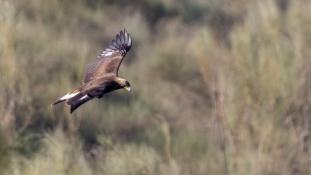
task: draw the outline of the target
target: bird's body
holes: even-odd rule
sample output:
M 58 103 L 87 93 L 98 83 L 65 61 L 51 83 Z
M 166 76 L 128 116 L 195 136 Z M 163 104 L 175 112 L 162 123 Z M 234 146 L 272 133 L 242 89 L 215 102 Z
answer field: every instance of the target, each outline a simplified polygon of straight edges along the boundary
M 68 93 L 54 102 L 53 105 L 66 101 L 70 108 L 71 113 L 81 105 L 90 100 L 94 98 L 101 98 L 105 94 L 118 89 L 124 88 L 130 91 L 130 84 L 126 79 L 118 77 L 118 70 L 121 63 L 124 57 L 131 47 L 132 42 L 130 37 L 128 33 L 124 30 L 119 33 L 108 47 L 97 57 L 95 61 L 90 63 L 87 67 L 82 85 L 78 88 L 72 92 Z

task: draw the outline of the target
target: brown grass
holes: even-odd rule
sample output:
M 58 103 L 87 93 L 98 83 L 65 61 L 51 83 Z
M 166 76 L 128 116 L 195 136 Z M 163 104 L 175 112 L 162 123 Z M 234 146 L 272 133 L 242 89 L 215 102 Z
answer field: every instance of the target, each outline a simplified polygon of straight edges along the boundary
M 172 0 L 119 1 L 79 0 L 74 2 L 57 0 L 46 1 L 40 0 L 0 0 L 0 158 L 0 173 L 17 175 L 72 174 L 204 174 L 289 174 L 310 174 L 310 149 L 311 78 L 310 60 L 311 32 L 310 3 L 306 1 L 271 1 L 267 0 L 255 1 L 232 1 L 228 0 L 214 1 L 178 1 Z M 120 74 L 131 82 L 133 90 L 130 94 L 120 90 L 108 95 L 100 100 L 95 100 L 83 106 L 74 114 L 70 115 L 67 108 L 61 105 L 51 109 L 50 103 L 56 98 L 80 84 L 86 62 L 93 60 L 103 47 L 108 44 L 115 34 L 125 26 L 134 39 L 134 45 L 122 66 Z

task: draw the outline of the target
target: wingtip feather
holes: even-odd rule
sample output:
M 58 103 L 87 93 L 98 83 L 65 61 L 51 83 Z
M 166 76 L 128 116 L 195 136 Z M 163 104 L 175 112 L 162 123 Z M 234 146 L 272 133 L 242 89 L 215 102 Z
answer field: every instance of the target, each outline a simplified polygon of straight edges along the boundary
M 112 45 L 119 50 L 124 54 L 126 54 L 127 51 L 131 48 L 132 42 L 131 38 L 129 34 L 125 28 L 123 29 L 125 30 L 121 30 L 116 36 L 114 40 L 113 38 Z
M 102 52 L 98 57 L 99 58 L 102 56 L 109 56 L 113 53 L 112 52 L 116 51 L 120 52 L 123 56 L 129 51 L 132 45 L 132 40 L 129 34 L 125 28 L 119 32 L 111 42 L 111 44 L 103 51 Z

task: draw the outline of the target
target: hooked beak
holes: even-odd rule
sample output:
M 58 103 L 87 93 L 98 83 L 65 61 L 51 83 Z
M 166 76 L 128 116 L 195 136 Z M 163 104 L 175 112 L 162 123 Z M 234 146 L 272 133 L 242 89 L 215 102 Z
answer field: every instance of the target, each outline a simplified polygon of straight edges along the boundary
M 127 90 L 127 91 L 131 91 L 131 87 L 130 86 L 127 86 L 123 88 Z

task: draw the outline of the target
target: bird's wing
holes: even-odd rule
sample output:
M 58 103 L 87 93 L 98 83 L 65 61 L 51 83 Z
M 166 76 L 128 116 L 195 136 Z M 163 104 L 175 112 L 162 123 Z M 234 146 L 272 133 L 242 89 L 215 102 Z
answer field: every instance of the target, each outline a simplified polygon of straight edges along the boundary
M 87 67 L 84 77 L 84 83 L 86 83 L 98 76 L 102 76 L 105 74 L 109 73 L 113 73 L 116 75 L 118 74 L 118 70 L 123 59 L 126 54 L 130 49 L 132 44 L 132 40 L 130 36 L 125 29 L 122 31 L 120 31 L 112 41 L 110 45 L 104 50 L 103 50 L 101 54 L 97 56 L 97 59 L 89 64 Z

